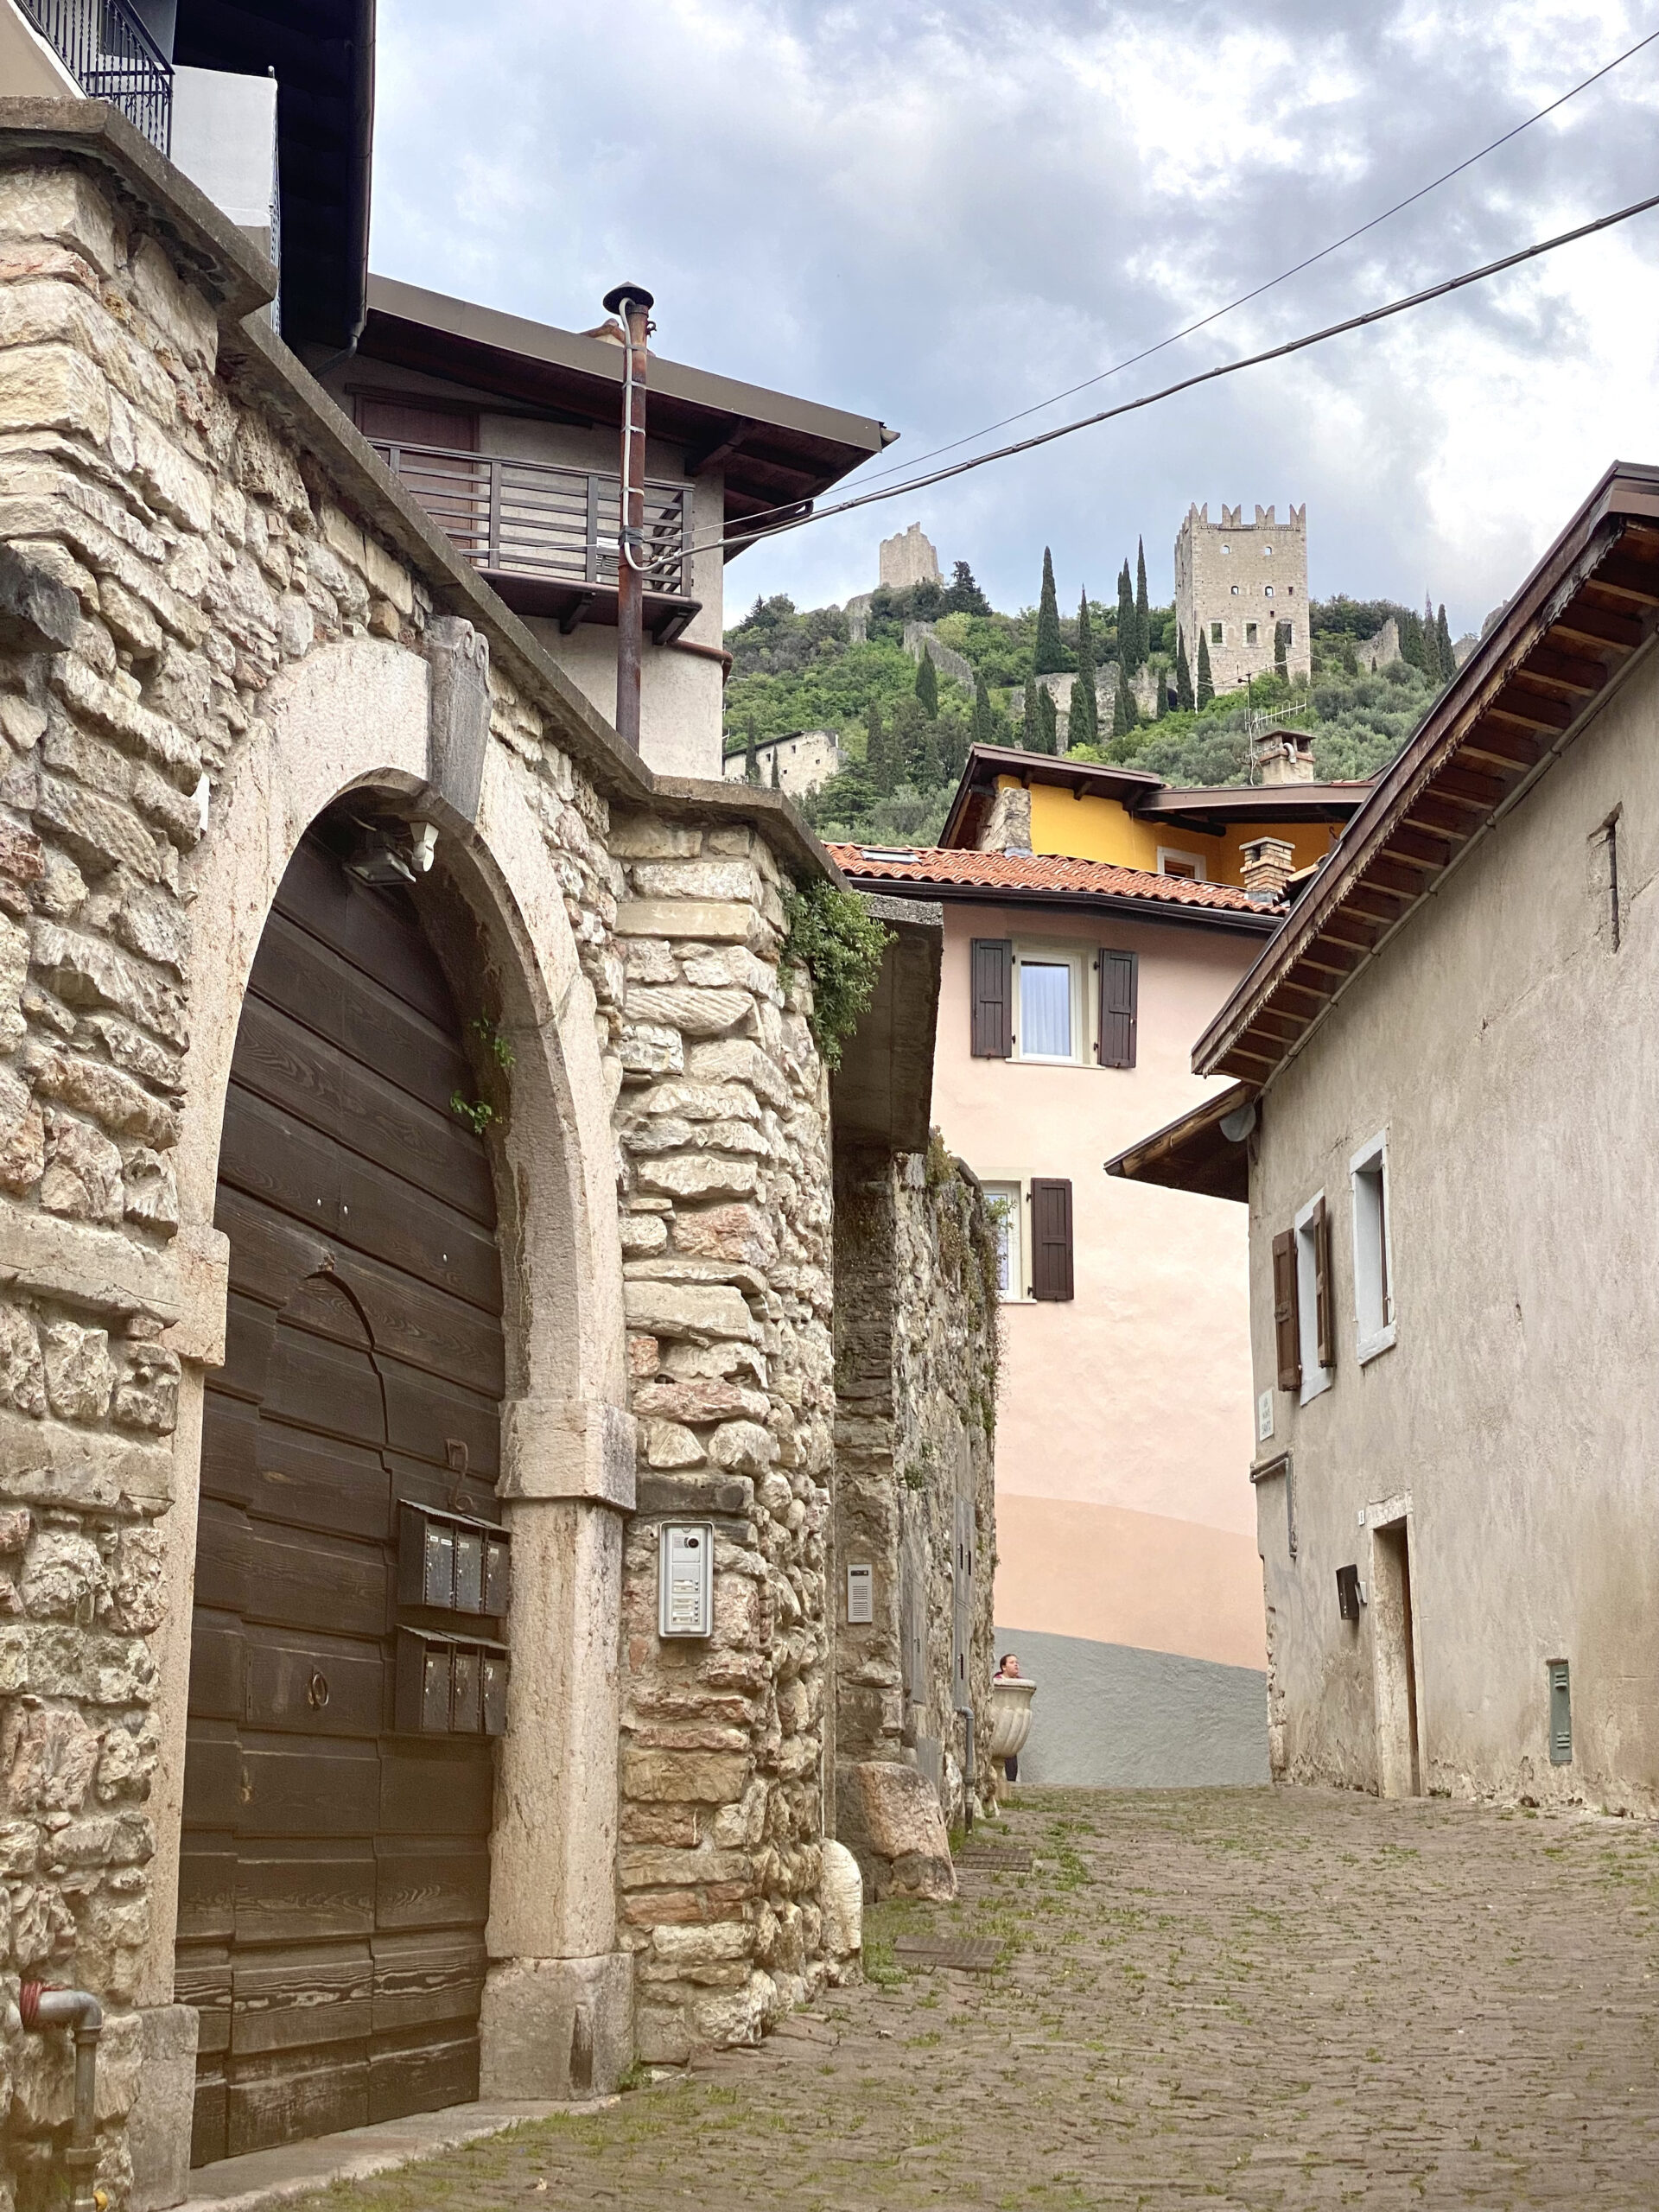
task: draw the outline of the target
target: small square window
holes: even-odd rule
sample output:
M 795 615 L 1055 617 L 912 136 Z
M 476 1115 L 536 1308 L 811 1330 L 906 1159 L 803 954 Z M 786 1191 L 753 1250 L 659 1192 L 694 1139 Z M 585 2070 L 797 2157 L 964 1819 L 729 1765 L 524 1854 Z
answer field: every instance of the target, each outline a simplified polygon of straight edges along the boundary
M 1230 555 L 1231 550 L 1230 544 L 1224 543 L 1221 546 L 1220 550 L 1223 555 Z
M 1197 881 L 1206 880 L 1205 860 L 1201 854 L 1179 849 L 1159 847 L 1157 858 L 1159 873 L 1164 876 Z
M 1230 588 L 1230 594 L 1236 596 L 1240 595 L 1240 587 L 1235 583 Z
M 1255 645 L 1258 642 L 1258 624 L 1254 621 L 1247 621 L 1244 626 L 1245 636 L 1244 641 L 1247 645 Z
M 1271 584 L 1268 584 L 1264 588 L 1264 595 L 1269 597 L 1274 596 L 1274 588 Z
M 1022 1225 L 1022 1192 L 1020 1182 L 987 1182 L 983 1187 L 996 1241 L 998 1296 L 1004 1300 L 1020 1300 L 1023 1292 Z
M 1210 624 L 1210 643 L 1219 646 L 1224 641 L 1224 625 L 1219 621 Z
M 1269 544 L 1265 544 L 1262 550 L 1264 557 L 1271 556 L 1274 548 Z

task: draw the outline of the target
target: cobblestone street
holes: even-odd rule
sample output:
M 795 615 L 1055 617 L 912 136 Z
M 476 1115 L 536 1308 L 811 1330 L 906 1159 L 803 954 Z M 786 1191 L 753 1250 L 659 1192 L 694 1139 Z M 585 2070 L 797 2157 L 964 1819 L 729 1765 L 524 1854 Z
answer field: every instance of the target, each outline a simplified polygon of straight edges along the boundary
M 472 2212 L 543 2198 L 561 2208 L 697 2205 L 729 2212 L 785 2204 L 794 2212 L 971 2203 L 1010 2207 L 1653 2206 L 1659 2199 L 1659 2082 L 1653 2008 L 1659 1992 L 1659 1833 L 1634 1822 L 1265 1789 L 1179 1793 L 1025 1792 L 1009 1818 L 976 1836 L 1033 1850 L 1033 1871 L 967 1875 L 956 1906 L 882 1908 L 870 1917 L 870 1982 L 833 1992 L 758 2052 L 723 2055 L 683 2076 L 656 2077 L 598 2113 L 523 2129 L 385 2179 L 306 2201 L 317 2212 Z M 899 1970 L 894 1947 L 931 1929 L 1001 1943 L 994 1971 Z

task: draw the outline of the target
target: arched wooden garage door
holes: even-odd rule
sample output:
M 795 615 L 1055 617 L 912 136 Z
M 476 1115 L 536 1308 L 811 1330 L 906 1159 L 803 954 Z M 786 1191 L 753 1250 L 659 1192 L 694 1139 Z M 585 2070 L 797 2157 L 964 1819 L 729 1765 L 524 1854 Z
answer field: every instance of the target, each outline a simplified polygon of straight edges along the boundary
M 505 1709 L 505 1545 L 493 1535 L 503 1357 L 493 1190 L 483 1145 L 451 1109 L 454 1093 L 474 1096 L 454 1005 L 407 896 L 366 887 L 343 866 L 324 832 L 308 836 L 288 870 L 261 944 L 238 1035 L 220 1160 L 216 1218 L 232 1249 L 227 1361 L 207 1389 L 202 1460 L 177 1955 L 177 1998 L 200 2009 L 194 2162 L 474 2097 L 488 1890 L 493 1743 Z

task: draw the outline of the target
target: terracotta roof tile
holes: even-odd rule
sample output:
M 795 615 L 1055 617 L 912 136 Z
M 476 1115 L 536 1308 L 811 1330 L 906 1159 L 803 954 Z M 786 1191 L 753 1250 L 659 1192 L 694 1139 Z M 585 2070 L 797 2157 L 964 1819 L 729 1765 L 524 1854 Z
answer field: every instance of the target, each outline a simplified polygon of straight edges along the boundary
M 849 880 L 981 887 L 987 888 L 1107 895 L 1160 904 L 1268 914 L 1283 913 L 1284 907 L 1252 900 L 1243 888 L 1231 885 L 1196 881 L 1111 864 L 1063 856 L 988 853 L 950 849 L 906 849 L 833 843 L 826 849 Z

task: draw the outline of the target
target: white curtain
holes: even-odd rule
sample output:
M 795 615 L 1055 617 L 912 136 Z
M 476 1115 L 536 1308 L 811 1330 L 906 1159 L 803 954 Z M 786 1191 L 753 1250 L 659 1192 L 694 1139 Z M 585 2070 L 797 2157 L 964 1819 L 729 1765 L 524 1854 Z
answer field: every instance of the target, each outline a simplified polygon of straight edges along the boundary
M 1072 1050 L 1071 1039 L 1071 969 L 1069 964 L 1021 961 L 1020 1047 L 1022 1057 L 1071 1058 Z

